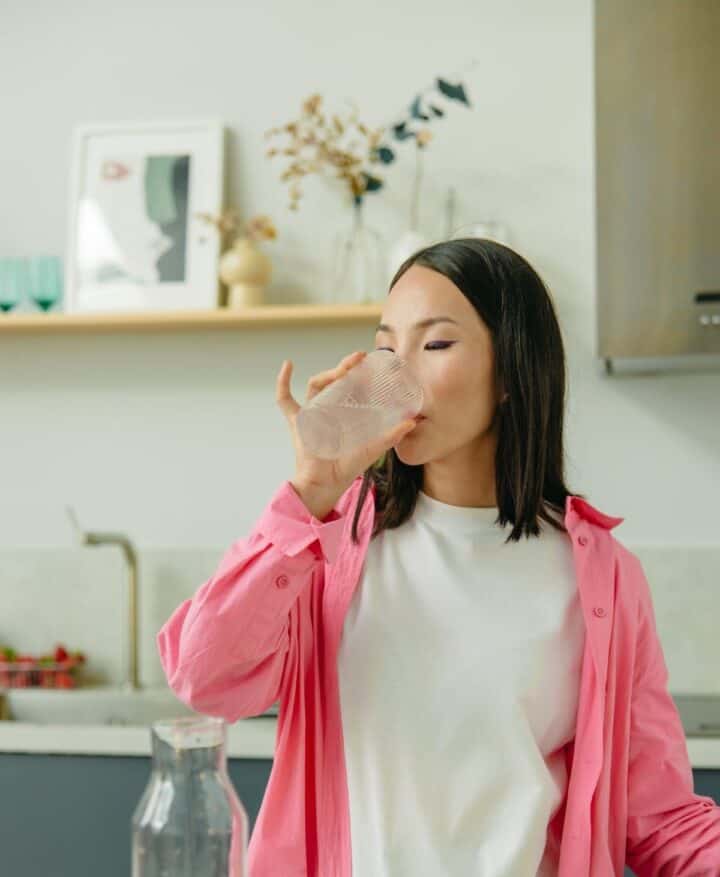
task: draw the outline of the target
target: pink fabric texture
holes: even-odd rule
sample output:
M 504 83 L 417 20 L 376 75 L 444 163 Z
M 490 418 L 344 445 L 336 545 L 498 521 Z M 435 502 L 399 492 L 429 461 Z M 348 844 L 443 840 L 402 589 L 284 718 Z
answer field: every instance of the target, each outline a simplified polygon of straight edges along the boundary
M 374 519 L 373 492 L 367 494 L 359 522 L 357 546 L 349 535 L 362 480 L 359 475 L 324 521 L 312 517 L 288 480 L 272 496 L 249 535 L 232 543 L 212 577 L 174 611 L 157 635 L 157 645 L 168 683 L 179 699 L 198 712 L 234 721 L 259 714 L 280 700 L 273 768 L 249 846 L 249 877 L 350 877 L 352 869 L 349 809 L 337 671 L 337 652 L 347 608 L 359 578 Z M 547 842 L 559 850 L 559 877 L 621 877 L 625 863 L 640 877 L 720 877 L 720 809 L 711 798 L 694 794 L 692 772 L 681 721 L 667 686 L 668 674 L 657 632 L 650 590 L 641 563 L 610 531 L 624 519 L 606 515 L 578 496 L 567 497 L 564 520 L 570 538 L 586 631 L 575 739 L 565 747 L 569 781 L 565 801 L 548 828 Z

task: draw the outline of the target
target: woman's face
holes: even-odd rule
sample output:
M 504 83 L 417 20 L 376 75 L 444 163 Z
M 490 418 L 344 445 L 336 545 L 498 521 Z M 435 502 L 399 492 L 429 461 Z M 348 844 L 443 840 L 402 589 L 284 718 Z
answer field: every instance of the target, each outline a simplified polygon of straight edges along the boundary
M 419 465 L 436 460 L 443 460 L 461 448 L 469 451 L 486 449 L 488 438 L 493 438 L 498 397 L 494 383 L 494 354 L 490 332 L 478 313 L 458 288 L 445 276 L 425 267 L 412 266 L 399 279 L 386 299 L 380 326 L 387 327 L 377 331 L 375 349 L 388 348 L 405 360 L 419 381 L 425 395 L 421 412 L 427 419 L 422 421 L 394 447 L 399 457 L 407 465 Z M 425 327 L 415 327 L 419 321 L 442 316 L 451 318 L 455 323 L 444 321 Z

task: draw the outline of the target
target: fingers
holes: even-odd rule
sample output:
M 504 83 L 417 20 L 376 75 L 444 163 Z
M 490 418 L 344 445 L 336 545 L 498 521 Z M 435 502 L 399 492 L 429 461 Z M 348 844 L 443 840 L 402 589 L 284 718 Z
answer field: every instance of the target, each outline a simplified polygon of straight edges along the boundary
M 323 389 L 323 388 L 339 378 L 357 364 L 367 355 L 365 351 L 357 351 L 342 359 L 340 363 L 336 368 L 322 372 L 310 379 L 308 383 L 308 389 L 307 402 Z M 301 407 L 293 397 L 290 388 L 290 382 L 293 365 L 291 360 L 285 360 L 282 364 L 276 380 L 276 402 L 286 416 L 294 415 Z
M 357 364 L 367 355 L 365 351 L 357 351 L 342 359 L 339 365 L 333 369 L 327 370 L 315 375 L 308 381 L 307 390 L 307 401 L 309 401 L 327 386 L 341 377 Z
M 284 414 L 289 417 L 297 412 L 300 408 L 300 406 L 293 397 L 290 388 L 290 378 L 293 366 L 291 360 L 285 360 L 281 367 L 276 380 L 276 401 L 279 407 Z

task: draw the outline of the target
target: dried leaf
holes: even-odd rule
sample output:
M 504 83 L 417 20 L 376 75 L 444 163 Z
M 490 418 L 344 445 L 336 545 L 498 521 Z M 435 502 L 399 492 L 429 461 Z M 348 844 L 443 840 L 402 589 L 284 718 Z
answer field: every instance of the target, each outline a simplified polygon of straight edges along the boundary
M 290 138 L 283 148 L 267 152 L 269 158 L 281 154 L 294 160 L 284 171 L 279 179 L 292 187 L 297 180 L 312 173 L 321 174 L 327 171 L 346 184 L 355 196 L 361 194 L 367 187 L 362 170 L 379 161 L 376 149 L 382 138 L 383 129 L 372 130 L 358 119 L 357 107 L 350 101 L 351 109 L 343 115 L 336 113 L 331 115 L 321 112 L 322 98 L 320 94 L 312 94 L 302 102 L 302 112 L 299 120 L 287 124 L 281 131 Z M 296 208 L 300 193 L 291 190 L 290 203 Z M 347 142 L 352 128 L 364 139 L 360 140 L 356 137 Z

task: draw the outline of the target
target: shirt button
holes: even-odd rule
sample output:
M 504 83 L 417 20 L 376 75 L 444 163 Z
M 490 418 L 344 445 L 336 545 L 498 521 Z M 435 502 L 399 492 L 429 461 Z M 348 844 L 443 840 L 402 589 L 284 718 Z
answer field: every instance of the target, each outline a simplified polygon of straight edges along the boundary
M 606 611 L 604 608 L 600 607 L 595 607 L 593 610 L 593 614 L 598 617 L 603 617 L 606 615 Z
M 579 535 L 578 540 L 579 544 L 583 546 L 587 544 L 588 540 L 587 536 L 583 535 Z
M 275 580 L 275 585 L 279 588 L 286 588 L 289 583 L 289 578 L 283 574 L 278 576 Z

